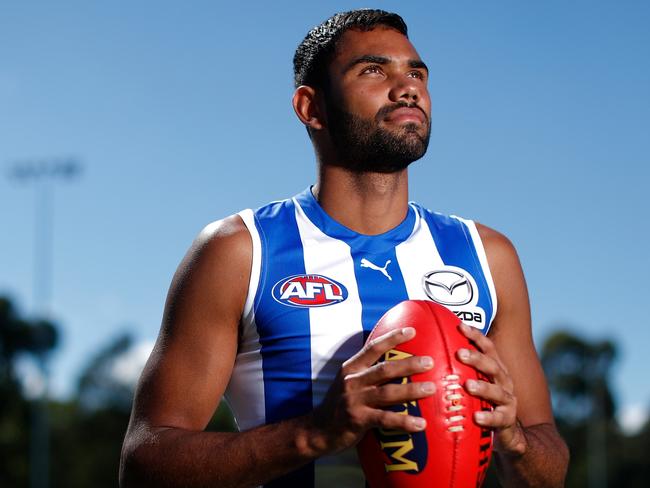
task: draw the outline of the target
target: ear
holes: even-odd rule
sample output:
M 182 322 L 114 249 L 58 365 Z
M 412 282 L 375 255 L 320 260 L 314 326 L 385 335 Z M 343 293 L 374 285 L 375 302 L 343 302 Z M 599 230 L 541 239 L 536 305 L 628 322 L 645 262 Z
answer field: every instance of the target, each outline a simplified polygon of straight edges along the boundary
M 310 86 L 302 85 L 295 90 L 292 101 L 293 107 L 296 114 L 300 121 L 308 127 L 314 130 L 321 130 L 324 126 L 324 116 L 318 102 L 318 95 L 316 90 Z

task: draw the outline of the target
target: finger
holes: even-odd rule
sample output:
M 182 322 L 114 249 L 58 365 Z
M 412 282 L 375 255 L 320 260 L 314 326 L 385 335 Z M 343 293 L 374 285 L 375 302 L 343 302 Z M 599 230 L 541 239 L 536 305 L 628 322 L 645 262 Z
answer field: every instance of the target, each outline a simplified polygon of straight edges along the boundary
M 515 403 L 515 399 L 512 394 L 499 385 L 479 380 L 468 379 L 466 382 L 466 388 L 469 393 L 475 396 L 483 399 L 494 405 L 510 405 Z
M 495 360 L 502 369 L 507 373 L 507 370 L 505 366 L 501 361 L 494 342 L 475 328 L 461 322 L 459 326 L 460 331 L 469 339 L 470 339 L 477 349 Z
M 459 326 L 460 331 L 469 339 L 476 345 L 479 350 L 488 355 L 494 356 L 498 356 L 493 341 L 483 334 L 477 329 L 466 324 L 461 322 Z
M 513 412 L 502 407 L 499 407 L 491 411 L 479 411 L 474 413 L 474 419 L 477 424 L 481 426 L 493 429 L 503 429 L 512 427 L 516 423 L 516 418 Z
M 396 378 L 405 377 L 426 371 L 433 367 L 433 359 L 428 356 L 418 356 L 399 360 L 378 362 L 369 368 L 353 375 L 349 375 L 346 379 L 350 379 L 360 386 L 366 386 L 382 384 Z
M 412 416 L 380 409 L 373 409 L 373 426 L 381 428 L 385 430 L 396 430 L 410 432 L 416 432 L 424 430 L 427 424 L 425 419 L 420 417 Z
M 475 368 L 475 369 L 491 378 L 496 379 L 505 380 L 504 376 L 504 372 L 499 363 L 494 358 L 475 350 L 462 348 L 457 351 L 457 356 L 460 361 Z
M 435 384 L 432 382 L 413 382 L 415 383 L 393 384 L 387 384 L 379 387 L 368 389 L 363 394 L 364 398 L 363 400 L 366 405 L 374 407 L 384 407 L 401 404 L 427 397 L 435 393 Z
M 412 327 L 405 327 L 405 328 L 393 330 L 375 339 L 368 341 L 360 351 L 343 364 L 343 369 L 346 374 L 353 373 L 371 366 L 385 353 L 396 346 L 411 339 L 415 336 L 415 329 Z

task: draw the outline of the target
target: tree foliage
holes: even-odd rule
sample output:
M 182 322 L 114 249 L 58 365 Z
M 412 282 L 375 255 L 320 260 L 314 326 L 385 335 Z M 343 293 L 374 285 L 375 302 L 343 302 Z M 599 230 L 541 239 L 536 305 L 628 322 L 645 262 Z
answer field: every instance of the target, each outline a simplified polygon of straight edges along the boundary
M 129 413 L 133 395 L 133 386 L 122 381 L 115 373 L 115 365 L 121 356 L 127 353 L 133 345 L 133 339 L 127 332 L 118 336 L 103 349 L 98 352 L 88 363 L 81 374 L 78 383 L 78 399 L 83 407 L 90 410 L 103 409 L 109 409 Z
M 612 340 L 590 340 L 565 330 L 559 330 L 547 339 L 542 348 L 541 358 L 552 396 L 557 425 L 571 452 L 571 460 L 567 482 L 568 487 L 646 486 L 650 475 L 650 466 L 644 461 L 650 441 L 650 429 L 648 425 L 636 436 L 625 436 L 615 420 L 616 402 L 611 386 L 611 373 L 618 357 L 616 345 Z
M 591 342 L 565 331 L 558 331 L 547 339 L 542 350 L 542 364 L 546 373 L 552 393 L 555 414 L 561 420 L 572 424 L 583 423 L 594 416 L 602 416 L 609 421 L 613 418 L 616 407 L 610 384 L 611 369 L 617 357 L 616 347 L 612 341 L 606 340 Z
M 31 357 L 42 364 L 46 357 L 55 347 L 58 341 L 57 327 L 52 323 L 44 320 L 29 320 L 20 317 L 13 303 L 7 297 L 0 297 L 0 465 L 0 486 L 24 486 L 28 475 L 29 426 L 33 409 L 29 401 L 24 398 L 15 368 L 17 359 L 22 356 Z
M 16 309 L 12 302 L 6 297 L 0 297 L 0 379 L 4 382 L 16 382 L 14 366 L 16 358 L 21 354 L 27 354 L 38 358 L 42 358 L 55 348 L 58 342 L 58 333 L 55 325 L 48 321 L 39 319 L 30 321 L 19 317 Z

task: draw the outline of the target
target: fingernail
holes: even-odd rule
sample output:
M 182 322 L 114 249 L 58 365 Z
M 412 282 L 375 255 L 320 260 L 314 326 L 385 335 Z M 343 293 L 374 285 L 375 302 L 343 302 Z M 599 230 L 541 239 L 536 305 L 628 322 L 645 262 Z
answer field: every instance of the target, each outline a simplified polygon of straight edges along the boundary
M 482 412 L 476 412 L 475 415 L 475 420 L 478 422 L 484 422 L 487 418 L 487 417 L 486 413 Z
M 412 327 L 407 327 L 402 329 L 402 334 L 405 336 L 409 337 L 415 335 L 415 329 Z
M 471 379 L 469 379 L 468 381 L 467 379 L 466 385 L 467 389 L 471 391 L 475 391 L 477 389 L 478 385 L 476 381 Z
M 414 426 L 419 430 L 423 430 L 426 426 L 426 422 L 424 419 L 418 418 L 413 421 Z
M 433 365 L 433 360 L 431 357 L 425 356 L 420 358 L 420 363 L 421 367 L 426 368 L 431 368 Z
M 461 322 L 459 326 L 462 331 L 464 332 L 468 332 L 470 329 L 470 327 L 466 324 L 463 322 Z
M 421 388 L 424 393 L 430 394 L 435 392 L 435 384 L 431 382 L 426 382 L 422 383 Z
M 468 349 L 464 349 L 464 348 L 458 350 L 458 357 L 463 360 L 465 360 L 469 359 L 470 355 L 470 353 Z

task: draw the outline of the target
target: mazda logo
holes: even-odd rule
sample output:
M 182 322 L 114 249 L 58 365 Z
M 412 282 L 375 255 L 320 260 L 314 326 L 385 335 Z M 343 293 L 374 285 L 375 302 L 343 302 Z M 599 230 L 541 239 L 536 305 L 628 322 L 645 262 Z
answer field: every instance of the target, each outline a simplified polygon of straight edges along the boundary
M 427 273 L 423 276 L 423 287 L 425 292 L 430 299 L 443 305 L 455 306 L 459 306 L 467 304 L 471 302 L 473 297 L 473 288 L 467 276 L 460 272 L 448 270 L 440 270 Z

